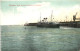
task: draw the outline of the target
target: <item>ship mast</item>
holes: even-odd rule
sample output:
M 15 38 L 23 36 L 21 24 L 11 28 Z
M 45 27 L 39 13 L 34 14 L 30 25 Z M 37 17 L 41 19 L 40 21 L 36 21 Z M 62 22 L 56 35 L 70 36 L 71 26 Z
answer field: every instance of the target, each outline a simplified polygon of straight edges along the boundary
M 52 23 L 52 18 L 53 14 L 52 16 L 53 12 L 53 11 L 52 9 L 51 17 L 51 21 Z
M 41 11 L 40 13 L 40 23 L 41 21 Z

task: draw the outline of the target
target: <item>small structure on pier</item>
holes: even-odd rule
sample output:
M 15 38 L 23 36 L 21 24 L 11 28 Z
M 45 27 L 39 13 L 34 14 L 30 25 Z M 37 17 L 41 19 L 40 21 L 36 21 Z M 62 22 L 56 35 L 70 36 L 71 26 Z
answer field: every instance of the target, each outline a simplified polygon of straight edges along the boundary
M 73 20 L 75 23 L 76 20 L 80 20 L 80 18 L 76 18 L 77 13 L 77 11 L 75 15 L 73 15 Z
M 73 20 L 75 23 L 77 13 L 74 15 L 73 16 Z
M 67 22 L 68 21 L 64 22 L 60 22 L 60 26 L 65 26 L 77 28 L 80 28 L 80 21 L 76 21 L 76 20 L 80 20 L 80 18 L 76 18 L 77 14 L 77 12 L 74 16 L 73 14 L 73 21 Z M 67 17 L 66 18 L 67 20 Z

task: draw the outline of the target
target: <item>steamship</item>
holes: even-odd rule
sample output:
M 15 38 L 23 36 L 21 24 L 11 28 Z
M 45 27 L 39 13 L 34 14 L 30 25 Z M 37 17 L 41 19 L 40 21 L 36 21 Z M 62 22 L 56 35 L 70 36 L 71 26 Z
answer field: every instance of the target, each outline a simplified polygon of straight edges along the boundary
M 59 28 L 60 26 L 59 22 L 53 22 L 52 19 L 53 21 L 52 15 L 53 11 L 52 10 L 51 17 L 51 21 L 49 22 L 48 23 L 47 18 L 45 18 L 42 20 L 41 21 L 41 17 L 40 15 L 40 20 L 37 24 L 37 27 L 41 27 L 52 28 Z

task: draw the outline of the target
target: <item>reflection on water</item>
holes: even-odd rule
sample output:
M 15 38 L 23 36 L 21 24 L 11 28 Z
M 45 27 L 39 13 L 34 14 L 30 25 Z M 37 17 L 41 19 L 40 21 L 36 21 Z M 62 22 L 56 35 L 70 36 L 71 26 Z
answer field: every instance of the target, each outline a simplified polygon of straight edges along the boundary
M 64 28 L 40 28 L 33 26 L 1 26 L 2 30 L 1 28 L 1 45 L 2 43 L 1 47 L 2 51 L 78 51 L 80 47 L 80 28 L 73 28 L 67 29 L 66 27 L 66 30 L 64 26 Z

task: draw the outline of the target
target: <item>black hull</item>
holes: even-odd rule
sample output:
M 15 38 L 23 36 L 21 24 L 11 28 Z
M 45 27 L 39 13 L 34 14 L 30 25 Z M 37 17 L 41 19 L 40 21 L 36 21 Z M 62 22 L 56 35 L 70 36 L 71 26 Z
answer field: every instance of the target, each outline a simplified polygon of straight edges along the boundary
M 41 24 L 39 25 L 37 25 L 37 27 L 41 27 L 52 28 L 59 28 L 61 26 L 58 24 L 56 24 L 50 25 L 51 24 L 47 25 L 43 24 L 44 25 Z

